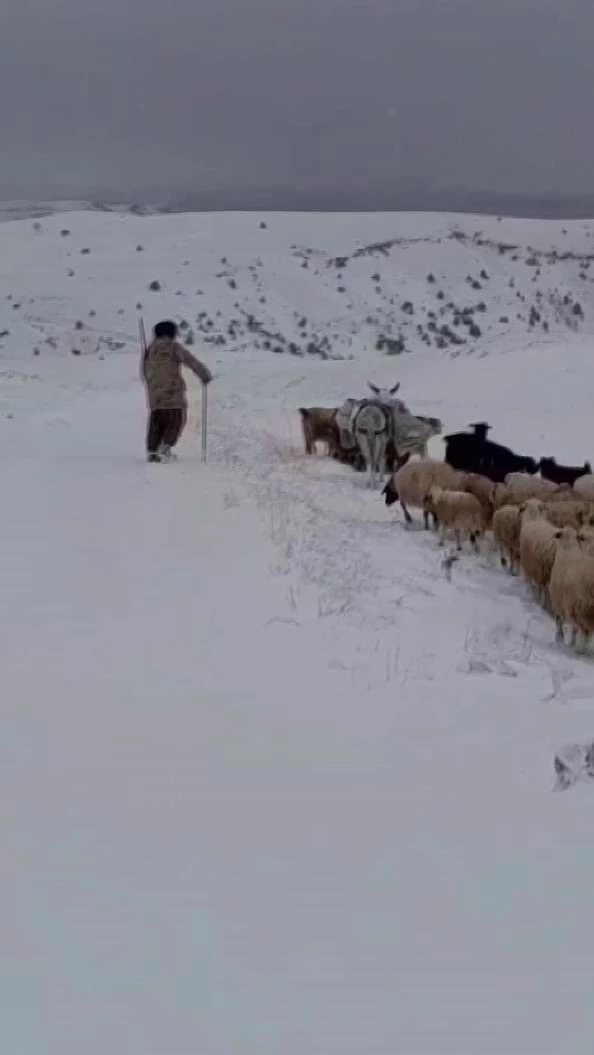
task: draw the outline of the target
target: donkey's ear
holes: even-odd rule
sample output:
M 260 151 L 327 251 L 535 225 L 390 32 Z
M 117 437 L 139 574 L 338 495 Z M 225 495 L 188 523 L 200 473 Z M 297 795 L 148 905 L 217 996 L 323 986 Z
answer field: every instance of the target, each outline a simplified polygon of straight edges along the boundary
M 380 392 L 380 389 L 376 386 L 370 382 L 368 381 L 367 383 L 372 392 L 374 392 L 377 396 Z
M 401 383 L 399 381 L 396 385 L 389 389 L 390 394 L 394 395 L 400 388 Z

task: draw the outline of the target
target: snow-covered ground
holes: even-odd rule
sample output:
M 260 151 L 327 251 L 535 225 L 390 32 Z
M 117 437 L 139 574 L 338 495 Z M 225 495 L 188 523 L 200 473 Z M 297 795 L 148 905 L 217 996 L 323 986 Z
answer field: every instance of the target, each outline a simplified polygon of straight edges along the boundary
M 593 308 L 587 266 L 594 226 L 433 216 L 125 216 L 78 213 L 5 223 L 0 229 L 0 333 L 0 458 L 2 625 L 0 652 L 2 725 L 1 1032 L 5 1051 L 31 1055 L 590 1055 L 593 1031 L 594 925 L 592 921 L 594 788 L 586 782 L 555 795 L 553 756 L 565 744 L 594 737 L 593 664 L 556 647 L 552 623 L 488 556 L 462 558 L 446 581 L 434 536 L 411 530 L 349 469 L 303 455 L 296 407 L 335 404 L 375 383 L 402 382 L 402 395 L 415 410 L 440 416 L 449 430 L 486 417 L 496 438 L 524 452 L 577 462 L 592 456 Z M 145 396 L 138 380 L 137 303 L 150 325 L 163 315 L 184 319 L 217 378 L 210 391 L 208 464 L 200 464 L 199 389 L 190 382 L 191 414 L 177 465 L 153 466 L 144 462 Z M 456 328 L 467 343 L 436 347 L 430 314 L 451 301 L 459 313 L 482 298 L 478 338 L 464 319 Z M 412 354 L 386 355 L 375 342 L 389 331 Z M 391 248 L 353 256 L 358 248 L 381 242 Z M 337 293 L 335 258 L 348 257 Z M 538 322 L 526 320 L 537 303 L 547 306 Z

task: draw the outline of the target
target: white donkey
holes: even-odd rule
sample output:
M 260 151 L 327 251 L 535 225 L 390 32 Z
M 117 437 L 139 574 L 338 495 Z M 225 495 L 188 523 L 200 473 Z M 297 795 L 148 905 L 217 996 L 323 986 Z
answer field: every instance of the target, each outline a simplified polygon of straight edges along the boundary
M 364 459 L 368 475 L 368 485 L 375 488 L 378 483 L 378 477 L 381 481 L 386 471 L 386 458 L 387 448 L 392 432 L 392 408 L 386 405 L 378 400 L 362 401 L 354 417 L 353 428 L 355 441 L 360 452 Z

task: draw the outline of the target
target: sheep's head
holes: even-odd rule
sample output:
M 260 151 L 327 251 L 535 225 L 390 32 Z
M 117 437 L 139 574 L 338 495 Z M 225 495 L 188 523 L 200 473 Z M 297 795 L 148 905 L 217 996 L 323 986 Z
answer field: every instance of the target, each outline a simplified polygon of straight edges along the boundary
M 580 529 L 577 533 L 577 540 L 582 550 L 587 554 L 594 557 L 594 531 L 587 529 Z
M 390 506 L 399 500 L 399 494 L 392 477 L 386 484 L 382 491 L 382 495 L 384 496 L 386 506 Z
M 585 527 L 590 528 L 594 527 L 594 511 L 590 505 L 586 504 L 579 511 L 577 515 L 577 521 L 580 528 Z
M 443 491 L 443 488 L 437 485 L 432 485 L 425 494 L 423 500 L 423 509 L 427 512 L 434 512 L 436 502 L 439 498 Z
M 567 526 L 555 532 L 554 537 L 558 549 L 563 550 L 574 548 L 580 544 L 578 534 L 575 528 Z
M 532 521 L 546 518 L 546 508 L 544 503 L 538 499 L 529 499 L 520 506 L 520 513 L 522 521 Z

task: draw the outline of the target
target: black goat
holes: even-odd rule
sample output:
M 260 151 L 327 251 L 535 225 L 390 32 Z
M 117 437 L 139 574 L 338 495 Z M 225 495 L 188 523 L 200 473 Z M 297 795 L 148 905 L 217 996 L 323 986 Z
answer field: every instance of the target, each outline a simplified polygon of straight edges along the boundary
M 524 472 L 534 475 L 540 467 L 534 458 L 516 454 L 509 448 L 486 439 L 490 426 L 484 422 L 470 425 L 474 431 L 470 433 L 458 432 L 444 437 L 446 448 L 445 461 L 458 471 L 477 473 L 483 475 L 495 483 L 501 483 L 510 472 Z
M 542 458 L 539 464 L 539 469 L 542 477 L 560 485 L 565 483 L 572 486 L 578 478 L 584 475 L 593 473 L 590 463 L 586 461 L 582 467 L 565 465 L 559 465 L 554 458 Z
M 481 471 L 479 467 L 484 451 L 484 447 L 490 426 L 486 423 L 476 423 L 470 426 L 474 431 L 473 433 L 461 432 L 451 434 L 444 436 L 445 448 L 445 461 L 458 471 L 473 472 L 477 473 Z

